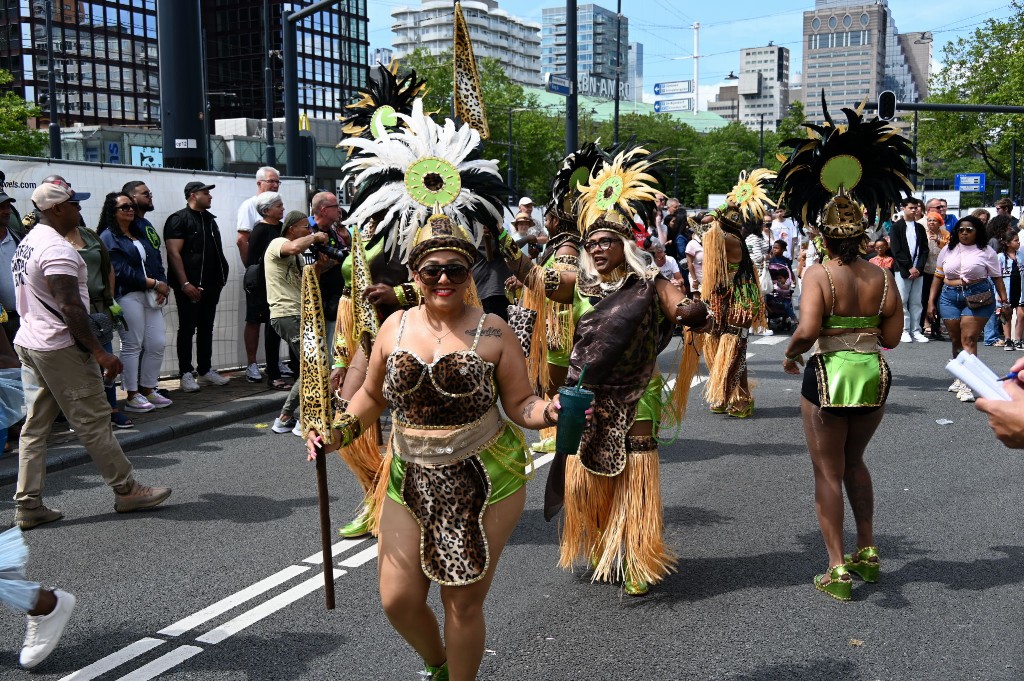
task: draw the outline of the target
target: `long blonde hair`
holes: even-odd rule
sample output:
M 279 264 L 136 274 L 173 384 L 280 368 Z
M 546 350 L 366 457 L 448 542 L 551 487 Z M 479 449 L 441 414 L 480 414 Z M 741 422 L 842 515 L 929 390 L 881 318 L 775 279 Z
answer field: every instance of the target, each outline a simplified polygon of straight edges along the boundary
M 653 263 L 652 256 L 638 248 L 634 240 L 625 237 L 611 230 L 604 232 L 622 241 L 625 261 L 623 267 L 627 272 L 633 272 L 641 278 L 651 280 L 658 274 L 659 270 Z M 579 254 L 579 268 L 578 277 L 581 284 L 585 286 L 592 286 L 596 284 L 615 283 L 603 277 L 598 271 L 590 254 L 584 248 Z

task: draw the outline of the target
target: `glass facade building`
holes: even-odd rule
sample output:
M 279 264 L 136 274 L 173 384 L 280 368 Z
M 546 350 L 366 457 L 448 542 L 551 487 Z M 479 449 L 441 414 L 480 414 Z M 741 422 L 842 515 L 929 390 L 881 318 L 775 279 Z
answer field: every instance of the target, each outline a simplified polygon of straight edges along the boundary
M 643 68 L 643 44 L 629 41 L 629 19 L 623 14 L 617 40 L 616 12 L 588 2 L 577 6 L 577 61 L 578 77 L 582 82 L 587 76 L 614 81 L 617 63 L 621 65 L 620 82 L 627 84 L 625 99 L 633 99 L 633 92 L 642 92 Z M 541 57 L 541 67 L 542 77 L 550 74 L 565 75 L 567 62 L 566 19 L 565 6 L 542 8 Z
M 53 0 L 53 43 L 57 85 L 55 93 L 61 125 L 160 125 L 159 80 L 156 0 Z M 196 49 L 205 49 L 209 118 L 264 118 L 263 0 L 200 0 L 205 40 L 195 37 Z M 299 109 L 311 117 L 337 118 L 368 78 L 367 0 L 345 0 L 306 19 L 298 27 Z M 0 67 L 14 74 L 13 90 L 28 101 L 39 103 L 49 96 L 44 7 L 42 0 L 0 0 Z M 281 13 L 308 6 L 310 2 L 271 1 L 271 50 L 281 51 Z M 283 116 L 281 60 L 273 60 L 275 117 Z M 196 74 L 196 87 L 202 87 L 202 74 Z

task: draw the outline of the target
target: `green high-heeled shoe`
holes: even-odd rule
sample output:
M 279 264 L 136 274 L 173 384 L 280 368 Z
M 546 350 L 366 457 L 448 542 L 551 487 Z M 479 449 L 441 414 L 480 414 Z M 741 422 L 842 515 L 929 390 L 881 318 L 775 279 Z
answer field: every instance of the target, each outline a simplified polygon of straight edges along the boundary
M 817 589 L 838 600 L 843 601 L 850 601 L 852 597 L 852 578 L 844 565 L 835 565 L 825 574 L 816 575 L 814 579 L 814 584 Z M 823 579 L 827 576 L 829 580 L 827 583 L 823 583 Z
M 754 413 L 754 401 L 752 398 L 743 409 L 729 409 L 727 413 L 731 417 L 744 419 L 752 417 Z
M 626 594 L 632 596 L 641 596 L 648 593 L 650 586 L 648 582 L 637 579 L 633 576 L 627 562 L 625 566 L 625 573 L 623 585 L 623 589 Z
M 355 518 L 346 525 L 339 529 L 339 535 L 344 538 L 356 538 L 364 536 L 370 533 L 370 527 L 373 516 L 373 507 L 368 503 L 366 503 Z
M 718 414 L 723 414 L 727 413 L 727 407 L 723 404 L 721 405 L 714 405 L 710 406 L 711 413 Z
M 447 660 L 441 665 L 436 667 L 428 665 L 425 665 L 424 675 L 428 675 L 429 681 L 449 681 L 449 674 Z
M 873 546 L 859 548 L 852 554 L 847 554 L 843 557 L 845 561 L 844 566 L 847 570 L 860 576 L 865 582 L 873 583 L 878 581 L 880 570 L 879 552 L 877 547 Z

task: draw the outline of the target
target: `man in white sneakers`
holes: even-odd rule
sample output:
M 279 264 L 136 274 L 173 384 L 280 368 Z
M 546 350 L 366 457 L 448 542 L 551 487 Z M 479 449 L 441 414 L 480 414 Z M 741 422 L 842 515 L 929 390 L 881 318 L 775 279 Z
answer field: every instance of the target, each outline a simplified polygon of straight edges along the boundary
M 65 237 L 81 220 L 79 203 L 90 195 L 74 192 L 64 179 L 42 182 L 31 195 L 40 219 L 16 249 L 12 264 L 17 304 L 21 314 L 21 326 L 13 344 L 21 362 L 27 414 L 19 441 L 19 468 L 15 497 L 15 524 L 24 530 L 61 519 L 63 514 L 42 504 L 46 463 L 47 440 L 58 412 L 63 412 L 76 435 L 115 494 L 115 511 L 124 513 L 158 506 L 170 496 L 171 488 L 143 486 L 134 479 L 133 468 L 112 432 L 109 406 L 104 393 L 104 379 L 111 383 L 123 368 L 119 358 L 104 349 L 89 325 L 86 263 Z

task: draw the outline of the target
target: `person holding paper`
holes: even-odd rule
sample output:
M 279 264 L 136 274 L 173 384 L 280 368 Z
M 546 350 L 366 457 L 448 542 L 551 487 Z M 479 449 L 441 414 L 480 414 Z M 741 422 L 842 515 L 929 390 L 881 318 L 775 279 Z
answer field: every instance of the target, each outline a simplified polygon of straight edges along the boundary
M 1024 449 L 1024 388 L 1016 377 L 1010 380 L 1002 381 L 1002 385 L 1011 400 L 988 399 L 982 398 L 977 400 L 975 405 L 978 410 L 989 415 L 989 424 L 997 438 L 1007 447 L 1015 449 Z M 1011 367 L 1010 372 L 1024 372 L 1024 359 L 1020 359 Z
M 996 298 L 993 294 L 993 282 L 1000 306 L 1007 305 L 1007 295 L 996 253 L 989 247 L 986 226 L 978 217 L 966 216 L 957 223 L 948 243 L 939 253 L 928 308 L 928 319 L 941 318 L 950 334 L 953 358 L 962 351 L 977 356 L 977 340 L 989 318 L 996 312 Z M 947 389 L 963 402 L 975 402 L 975 396 L 969 387 L 958 379 Z
M 851 117 L 847 128 L 836 128 L 826 112 L 826 125 L 818 138 L 786 141 L 795 150 L 779 172 L 782 188 L 780 205 L 786 204 L 791 213 L 819 224 L 826 256 L 821 265 L 810 265 L 804 274 L 800 321 L 785 354 L 783 368 L 788 374 L 800 375 L 801 354 L 811 349 L 801 391 L 801 409 L 804 431 L 814 471 L 816 512 L 828 555 L 828 570 L 813 579 L 815 588 L 840 601 L 852 599 L 852 572 L 868 582 L 878 581 L 881 561 L 873 536 L 874 497 L 872 479 L 863 455 L 882 419 L 892 374 L 879 350 L 899 345 L 904 326 L 903 303 L 893 272 L 860 259 L 867 246 L 866 226 L 877 213 L 887 213 L 898 196 L 913 189 L 907 180 L 906 141 L 884 121 L 865 122 L 860 116 Z M 843 552 L 844 484 L 856 524 L 856 550 L 849 555 Z

